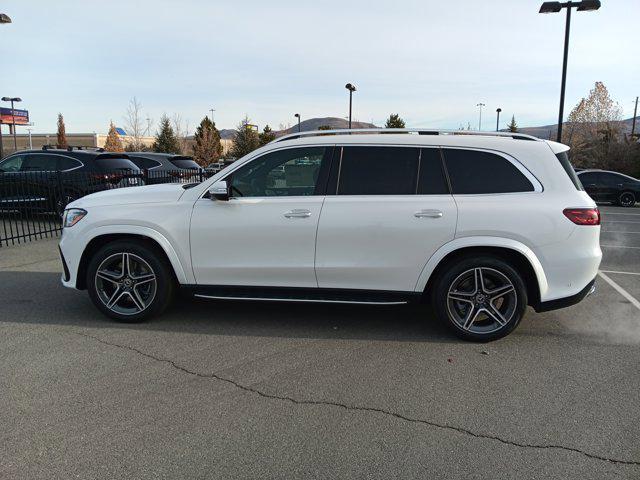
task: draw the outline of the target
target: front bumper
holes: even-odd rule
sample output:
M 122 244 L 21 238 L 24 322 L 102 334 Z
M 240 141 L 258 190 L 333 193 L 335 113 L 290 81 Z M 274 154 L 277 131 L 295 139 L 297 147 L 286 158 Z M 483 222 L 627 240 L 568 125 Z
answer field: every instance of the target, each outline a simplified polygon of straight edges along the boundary
M 571 296 L 538 303 L 537 305 L 533 305 L 534 310 L 539 313 L 568 307 L 576 304 L 580 302 L 585 298 L 595 292 L 595 277 L 579 292 L 576 294 Z

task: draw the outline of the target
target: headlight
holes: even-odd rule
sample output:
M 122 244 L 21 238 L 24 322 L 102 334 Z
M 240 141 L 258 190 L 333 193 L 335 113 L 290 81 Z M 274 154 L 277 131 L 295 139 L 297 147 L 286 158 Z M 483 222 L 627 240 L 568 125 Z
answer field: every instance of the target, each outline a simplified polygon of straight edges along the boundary
M 83 218 L 87 215 L 87 211 L 83 209 L 76 208 L 72 208 L 65 211 L 63 225 L 64 228 L 68 228 L 73 226 L 77 223 Z

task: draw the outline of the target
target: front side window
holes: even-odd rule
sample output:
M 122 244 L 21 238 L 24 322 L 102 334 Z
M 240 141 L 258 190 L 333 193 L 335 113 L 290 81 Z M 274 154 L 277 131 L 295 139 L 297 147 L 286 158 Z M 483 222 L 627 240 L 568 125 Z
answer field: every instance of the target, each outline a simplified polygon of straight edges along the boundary
M 443 152 L 453 194 L 484 194 L 530 192 L 535 191 L 533 184 L 517 167 L 504 157 L 488 152 L 472 150 L 444 148 Z
M 264 197 L 287 196 L 309 196 L 315 194 L 323 158 L 328 154 L 328 148 L 322 147 L 306 147 L 281 150 L 265 154 L 241 167 L 231 175 L 231 195 L 237 197 Z
M 347 146 L 342 148 L 342 155 L 339 168 L 337 195 L 407 195 L 416 193 L 420 149 L 412 147 L 395 147 Z
M 622 176 L 612 173 L 601 173 L 600 175 L 602 183 L 606 186 L 617 186 L 629 182 L 629 180 Z
M 17 172 L 21 170 L 25 157 L 25 155 L 16 155 L 11 157 L 0 163 L 0 171 L 5 172 Z

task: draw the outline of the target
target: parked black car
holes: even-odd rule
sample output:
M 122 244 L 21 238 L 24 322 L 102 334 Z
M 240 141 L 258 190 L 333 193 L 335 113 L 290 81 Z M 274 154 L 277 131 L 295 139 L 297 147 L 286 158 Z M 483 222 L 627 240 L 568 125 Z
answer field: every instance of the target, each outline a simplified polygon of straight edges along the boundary
M 29 150 L 17 152 L 0 161 L 0 210 L 36 210 L 61 214 L 68 203 L 85 195 L 99 191 L 128 186 L 135 186 L 144 184 L 141 170 L 123 153 L 106 153 L 101 149 L 79 149 L 75 148 L 59 149 L 44 147 L 42 150 Z
M 623 207 L 633 207 L 640 198 L 640 180 L 620 173 L 602 170 L 583 170 L 577 173 L 577 174 L 586 192 L 597 202 L 610 202 Z
M 126 152 L 129 159 L 139 168 L 144 171 L 146 183 L 151 184 L 179 182 L 186 183 L 200 180 L 201 167 L 189 156 L 171 154 L 147 152 Z

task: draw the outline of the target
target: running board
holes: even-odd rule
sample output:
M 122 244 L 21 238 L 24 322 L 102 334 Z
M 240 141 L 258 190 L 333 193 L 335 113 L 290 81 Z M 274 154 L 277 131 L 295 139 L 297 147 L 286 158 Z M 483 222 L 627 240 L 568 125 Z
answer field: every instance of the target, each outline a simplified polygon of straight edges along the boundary
M 397 305 L 418 302 L 422 295 L 418 292 L 387 291 L 381 290 L 334 289 L 312 288 L 268 287 L 234 286 L 215 286 L 185 285 L 181 287 L 197 298 L 223 300 L 259 301 L 321 303 L 343 303 L 369 305 Z

